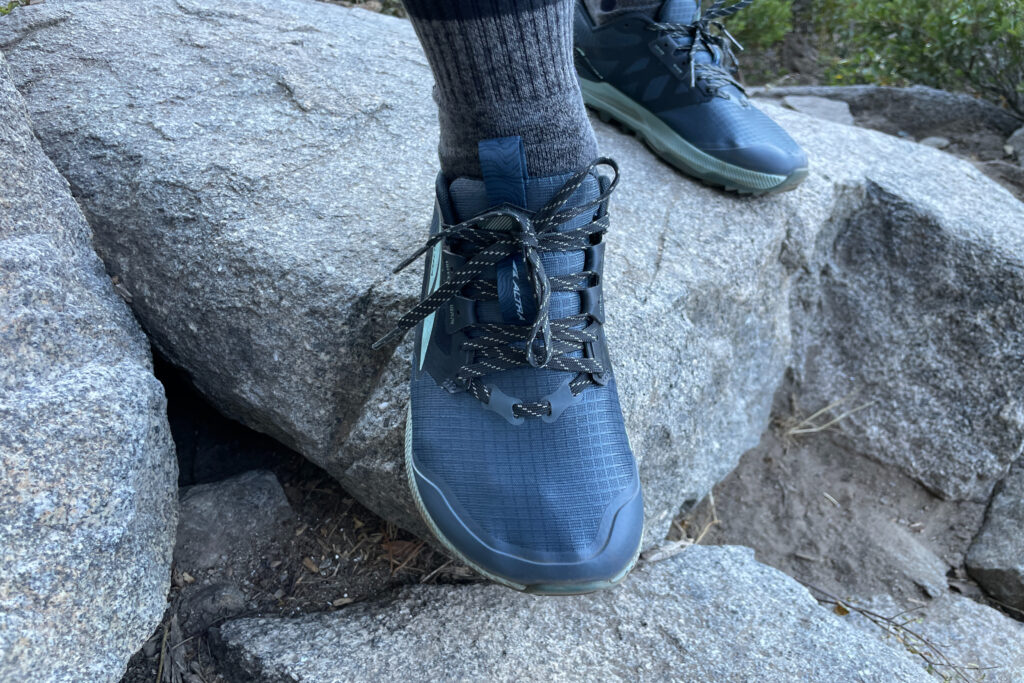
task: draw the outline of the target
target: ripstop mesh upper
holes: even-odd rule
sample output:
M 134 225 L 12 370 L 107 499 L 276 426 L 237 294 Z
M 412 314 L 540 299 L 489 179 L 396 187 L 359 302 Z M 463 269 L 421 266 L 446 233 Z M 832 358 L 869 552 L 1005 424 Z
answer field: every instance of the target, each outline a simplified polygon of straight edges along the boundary
M 451 394 L 436 385 L 428 374 L 412 380 L 413 451 L 417 462 L 428 469 L 462 516 L 491 538 L 522 548 L 548 552 L 581 552 L 594 542 L 601 520 L 613 498 L 636 485 L 636 466 L 627 439 L 614 382 L 584 390 L 580 402 L 566 410 L 554 424 L 531 418 L 520 425 L 512 425 L 466 393 Z M 523 367 L 486 377 L 484 381 L 521 400 L 543 399 L 573 374 Z M 489 208 L 482 182 L 460 178 L 450 185 L 455 212 L 464 220 Z M 537 210 L 561 188 L 568 176 L 532 179 L 527 182 L 527 209 Z M 584 263 L 582 252 L 543 254 L 542 259 L 550 276 L 582 271 Z M 551 316 L 552 320 L 580 312 L 579 293 L 557 292 L 552 295 Z M 569 202 L 570 207 L 597 196 L 599 183 L 591 176 Z M 497 302 L 477 303 L 479 319 L 501 321 Z M 593 217 L 581 216 L 562 229 L 578 227 Z

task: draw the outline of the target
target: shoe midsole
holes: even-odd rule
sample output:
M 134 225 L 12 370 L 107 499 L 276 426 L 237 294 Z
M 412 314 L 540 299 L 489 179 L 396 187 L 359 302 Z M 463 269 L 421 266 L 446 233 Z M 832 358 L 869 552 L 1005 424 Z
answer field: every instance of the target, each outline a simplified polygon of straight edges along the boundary
M 579 78 L 580 84 L 586 104 L 610 115 L 628 127 L 644 136 L 648 143 L 664 158 L 682 171 L 717 184 L 732 185 L 753 192 L 763 192 L 775 188 L 786 181 L 788 176 L 758 172 L 733 165 L 709 155 L 688 142 L 657 116 L 608 83 Z

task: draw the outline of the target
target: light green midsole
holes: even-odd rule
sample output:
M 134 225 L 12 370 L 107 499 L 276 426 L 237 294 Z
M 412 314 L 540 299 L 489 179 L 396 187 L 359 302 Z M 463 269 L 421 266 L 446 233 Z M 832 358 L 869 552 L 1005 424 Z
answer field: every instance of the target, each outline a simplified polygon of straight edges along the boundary
M 651 112 L 608 83 L 579 78 L 585 104 L 614 118 L 644 137 L 648 144 L 664 159 L 684 172 L 710 182 L 746 192 L 762 193 L 777 189 L 786 184 L 791 176 L 761 173 L 735 166 L 711 156 L 689 143 Z

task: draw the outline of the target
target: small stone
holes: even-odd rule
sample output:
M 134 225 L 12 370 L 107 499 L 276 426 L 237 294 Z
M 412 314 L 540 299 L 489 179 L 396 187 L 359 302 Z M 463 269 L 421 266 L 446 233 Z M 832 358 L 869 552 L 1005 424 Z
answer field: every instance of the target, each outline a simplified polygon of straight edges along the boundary
M 920 144 L 938 149 L 945 149 L 951 144 L 949 139 L 945 137 L 935 136 L 930 136 L 919 141 Z
M 223 569 L 226 563 L 245 568 L 260 557 L 259 547 L 278 541 L 285 533 L 295 516 L 275 475 L 268 471 L 253 471 L 219 482 L 188 487 L 181 490 L 178 535 L 174 556 L 176 567 L 180 569 L 185 583 L 194 582 L 194 573 L 219 567 Z
M 1006 147 L 1011 148 L 1007 155 L 1011 155 L 1016 154 L 1019 162 L 1024 166 L 1024 127 L 1021 127 L 1010 135 L 1006 142 Z
M 790 95 L 782 98 L 783 104 L 796 111 L 822 119 L 845 125 L 853 126 L 854 120 L 849 104 L 840 100 L 814 96 Z

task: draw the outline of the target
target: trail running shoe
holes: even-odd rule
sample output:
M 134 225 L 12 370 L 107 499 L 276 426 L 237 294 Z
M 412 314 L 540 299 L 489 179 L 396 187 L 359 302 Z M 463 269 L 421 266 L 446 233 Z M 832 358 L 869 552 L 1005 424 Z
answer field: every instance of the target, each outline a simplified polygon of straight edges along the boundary
M 422 515 L 443 545 L 484 576 L 514 589 L 541 594 L 578 594 L 611 586 L 622 580 L 636 562 L 642 538 L 643 506 L 636 463 L 629 445 L 603 333 L 602 271 L 608 200 L 617 180 L 617 166 L 603 158 L 575 174 L 553 177 L 527 178 L 523 145 L 517 137 L 482 141 L 478 148 L 484 180 L 437 178 L 435 210 L 427 244 L 399 266 L 399 270 L 424 253 L 428 254 L 421 299 L 376 346 L 389 343 L 416 326 L 405 449 L 409 483 Z M 615 169 L 614 180 L 595 173 L 598 165 Z
M 724 1 L 715 2 L 702 16 L 696 0 L 667 0 L 655 20 L 642 13 L 627 13 L 597 27 L 581 0 L 576 1 L 574 30 L 576 64 L 584 99 L 604 120 L 615 119 L 647 142 L 654 152 L 676 168 L 711 185 L 746 194 L 761 194 L 793 189 L 808 175 L 807 155 L 783 129 L 752 104 L 729 70 L 733 60 L 730 43 L 736 43 L 718 21 L 749 5 L 753 0 L 744 0 L 728 7 Z

